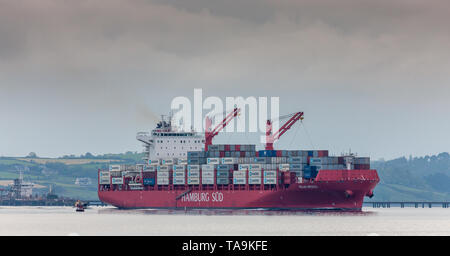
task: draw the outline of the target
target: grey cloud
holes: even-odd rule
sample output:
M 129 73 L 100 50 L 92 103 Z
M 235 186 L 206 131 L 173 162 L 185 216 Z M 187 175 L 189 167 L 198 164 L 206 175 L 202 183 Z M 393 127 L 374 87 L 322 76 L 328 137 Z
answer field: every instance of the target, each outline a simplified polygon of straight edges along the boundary
M 282 96 L 282 108 L 285 112 L 302 108 L 310 111 L 309 119 L 317 123 L 313 128 L 319 133 L 329 132 L 334 135 L 347 132 L 344 126 L 334 131 L 329 131 L 318 124 L 336 124 L 342 120 L 351 123 L 351 116 L 333 120 L 335 115 L 349 110 L 381 120 L 375 123 L 364 117 L 365 126 L 369 123 L 381 131 L 376 136 L 388 136 L 383 123 L 402 120 L 401 113 L 411 114 L 417 112 L 445 114 L 448 106 L 450 54 L 448 47 L 450 43 L 448 1 L 373 1 L 260 1 L 256 0 L 230 1 L 200 0 L 178 1 L 101 1 L 60 1 L 52 0 L 30 1 L 12 1 L 0 0 L 0 82 L 2 115 L 11 123 L 32 117 L 27 106 L 42 114 L 42 128 L 47 128 L 43 122 L 57 122 L 55 116 L 65 112 L 73 116 L 80 124 L 73 125 L 56 123 L 55 129 L 51 127 L 38 144 L 50 154 L 58 154 L 59 150 L 70 153 L 64 144 L 58 145 L 59 149 L 45 147 L 45 141 L 58 134 L 57 129 L 69 129 L 75 138 L 90 136 L 97 142 L 92 145 L 77 144 L 76 150 L 83 152 L 94 146 L 99 153 L 115 146 L 104 141 L 103 130 L 94 126 L 97 121 L 108 127 L 113 134 L 127 134 L 115 150 L 120 151 L 121 147 L 139 147 L 132 137 L 135 130 L 149 127 L 155 113 L 167 112 L 172 97 L 183 95 L 191 97 L 193 88 L 204 88 L 205 94 L 230 96 L 239 95 Z M 19 136 L 1 135 L 10 147 L 0 148 L 0 152 L 7 152 L 11 148 L 16 152 L 23 152 L 17 144 L 24 145 Z M 436 128 L 450 126 L 445 120 L 430 120 Z M 362 150 L 368 150 L 373 140 L 358 144 Z M 82 122 L 87 123 L 96 134 L 89 134 Z M 400 146 L 385 154 L 394 155 L 401 151 Z M 409 128 L 412 124 L 403 122 L 400 127 Z M 414 152 L 426 151 L 418 146 Z M 346 141 L 334 141 L 338 146 Z M 378 156 L 386 153 L 377 149 Z M 442 150 L 444 143 L 435 147 Z M 324 144 L 331 140 L 320 139 Z M 361 123 L 361 130 L 368 129 Z M 16 130 L 24 131 L 22 126 Z

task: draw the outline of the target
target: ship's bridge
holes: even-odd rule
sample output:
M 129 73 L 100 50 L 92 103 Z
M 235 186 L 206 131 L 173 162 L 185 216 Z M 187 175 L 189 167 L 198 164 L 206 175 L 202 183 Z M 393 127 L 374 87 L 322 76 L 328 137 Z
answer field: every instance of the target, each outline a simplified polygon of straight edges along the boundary
M 144 150 L 145 156 L 142 160 L 148 161 L 149 159 L 168 158 L 178 157 L 179 158 L 187 158 L 187 151 L 197 151 L 204 150 L 204 144 L 205 142 L 204 135 L 191 131 L 184 131 L 180 130 L 175 126 L 173 126 L 171 121 L 161 120 L 154 129 L 150 133 L 146 132 L 138 132 L 135 139 L 144 143 Z

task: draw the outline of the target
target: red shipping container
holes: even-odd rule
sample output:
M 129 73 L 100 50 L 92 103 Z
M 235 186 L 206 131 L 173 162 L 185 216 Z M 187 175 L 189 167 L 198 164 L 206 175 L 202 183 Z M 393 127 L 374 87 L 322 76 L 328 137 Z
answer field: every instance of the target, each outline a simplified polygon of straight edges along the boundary
M 291 183 L 296 183 L 296 173 L 292 172 L 291 172 L 290 176 L 291 180 Z
M 226 151 L 230 151 L 230 145 L 226 145 L 224 146 L 225 150 Z
M 245 157 L 245 152 L 243 151 L 241 152 L 240 153 L 240 157 Z
M 225 152 L 224 151 L 220 151 L 219 153 L 219 157 L 225 157 Z
M 291 184 L 291 180 L 292 180 L 291 176 L 291 172 L 287 171 L 283 173 L 283 183 L 286 184 Z
M 276 157 L 282 157 L 282 151 L 281 150 L 277 150 L 276 153 Z
M 257 150 L 255 153 L 256 158 L 257 157 L 259 157 L 259 152 Z
M 328 150 L 319 150 L 318 153 L 318 157 L 328 157 Z
M 235 145 L 235 151 L 240 151 L 240 145 Z

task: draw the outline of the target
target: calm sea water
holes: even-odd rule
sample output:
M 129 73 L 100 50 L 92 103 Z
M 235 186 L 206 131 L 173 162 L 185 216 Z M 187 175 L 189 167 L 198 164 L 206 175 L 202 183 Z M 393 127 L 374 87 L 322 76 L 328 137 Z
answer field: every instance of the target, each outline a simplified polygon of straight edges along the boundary
M 110 207 L 93 207 L 82 213 L 78 213 L 71 207 L 0 207 L 0 235 L 149 235 L 281 235 L 385 235 L 450 235 L 450 208 L 390 208 L 382 209 L 364 208 L 361 213 L 311 212 L 286 212 L 245 210 L 235 211 L 223 210 L 219 211 L 203 210 L 180 211 L 162 210 L 120 210 Z

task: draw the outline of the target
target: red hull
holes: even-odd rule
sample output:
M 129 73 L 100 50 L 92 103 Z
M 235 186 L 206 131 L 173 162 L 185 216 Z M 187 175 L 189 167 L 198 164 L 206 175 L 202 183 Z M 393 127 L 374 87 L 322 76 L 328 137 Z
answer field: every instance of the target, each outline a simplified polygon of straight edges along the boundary
M 313 182 L 290 184 L 288 188 L 282 187 L 276 187 L 270 190 L 239 190 L 227 189 L 215 189 L 203 190 L 195 188 L 187 194 L 185 190 L 169 190 L 115 191 L 99 190 L 98 195 L 101 201 L 120 208 L 235 208 L 254 208 L 277 209 L 330 209 L 361 210 L 364 197 L 371 194 L 379 179 L 375 170 L 321 170 Z

